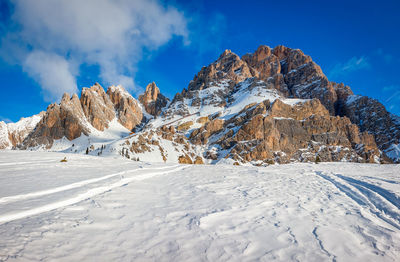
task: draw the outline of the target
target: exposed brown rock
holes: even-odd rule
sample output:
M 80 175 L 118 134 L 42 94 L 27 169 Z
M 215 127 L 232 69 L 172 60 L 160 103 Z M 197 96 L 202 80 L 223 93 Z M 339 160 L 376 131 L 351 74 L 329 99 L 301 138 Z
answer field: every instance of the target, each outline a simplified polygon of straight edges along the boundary
M 193 121 L 189 121 L 185 122 L 181 124 L 178 127 L 177 125 L 177 130 L 180 131 L 187 130 L 193 125 Z
M 179 156 L 178 161 L 181 164 L 193 164 L 192 160 L 186 153 L 185 155 Z
M 87 135 L 89 131 L 86 127 L 85 123 L 86 119 L 78 96 L 75 94 L 71 97 L 65 92 L 60 104 L 53 104 L 49 105 L 45 114 L 32 133 L 27 137 L 23 143 L 22 148 L 34 147 L 35 146 L 42 145 L 48 148 L 52 146 L 54 140 L 64 137 L 70 140 L 77 138 L 83 134 Z
M 252 75 L 248 66 L 245 62 L 240 59 L 240 57 L 233 53 L 229 50 L 225 50 L 220 56 L 217 61 L 206 67 L 203 67 L 190 83 L 188 87 L 188 92 L 192 91 L 201 90 L 210 86 L 213 82 L 217 82 L 223 79 L 229 79 L 236 83 L 245 79 L 252 76 Z
M 291 106 L 277 100 L 271 105 L 267 102 L 249 108 L 247 113 L 243 118 L 243 111 L 239 114 L 241 119 L 236 121 L 242 126 L 237 132 L 227 132 L 218 142 L 223 149 L 231 149 L 229 157 L 244 162 L 277 158 L 282 162 L 288 162 L 292 159 L 298 159 L 302 161 L 314 161 L 317 154 L 324 161 L 339 161 L 345 158 L 349 161 L 374 163 L 378 159 L 382 158 L 373 138 L 369 133 L 360 133 L 357 126 L 351 123 L 348 118 L 330 116 L 328 112 L 318 100 L 312 100 Z M 340 148 L 346 148 L 346 150 L 340 153 Z M 310 157 L 306 158 L 304 153 L 308 153 Z M 235 123 L 234 119 L 226 123 Z M 276 152 L 283 152 L 277 156 Z
M 309 117 L 313 115 L 329 116 L 329 112 L 321 103 L 318 99 L 314 99 L 301 103 L 296 104 L 293 106 L 288 105 L 278 99 L 274 101 L 274 102 L 269 110 L 269 115 L 273 117 L 281 117 L 292 118 L 296 120 L 302 120 Z
M 209 122 L 209 117 L 207 116 L 203 116 L 205 117 L 201 117 L 196 120 L 197 123 L 203 124 Z
M 393 144 L 400 144 L 400 118 L 388 112 L 383 105 L 376 100 L 365 96 L 347 96 L 341 107 L 341 114 L 349 117 L 351 121 L 359 126 L 361 131 L 366 131 L 374 135 L 376 142 L 381 150 L 386 150 Z
M 256 50 L 254 54 L 245 54 L 242 58 L 250 67 L 253 75 L 260 79 L 265 81 L 272 82 L 275 88 L 279 90 L 284 95 L 289 95 L 289 91 L 287 85 L 285 84 L 283 75 L 281 73 L 281 65 L 279 57 L 273 54 L 271 49 L 267 46 L 263 45 Z
M 200 144 L 204 144 L 208 142 L 208 138 L 213 134 L 218 132 L 222 130 L 224 125 L 224 120 L 220 119 L 216 119 L 207 123 L 203 126 L 200 128 L 193 131 L 190 136 L 190 141 L 195 144 L 199 145 Z
M 107 93 L 111 101 L 114 105 L 118 117 L 118 121 L 125 127 L 130 130 L 131 130 L 139 124 L 141 123 L 143 116 L 142 111 L 138 103 L 123 87 L 119 86 L 112 86 L 108 88 Z
M 93 127 L 101 131 L 104 131 L 104 129 L 108 128 L 108 124 L 111 120 L 115 118 L 114 104 L 113 104 L 108 96 L 100 85 L 101 84 L 96 83 L 95 85 L 89 88 L 83 88 L 81 94 L 80 100 L 84 114 Z
M 146 88 L 145 93 L 139 96 L 139 100 L 145 108 L 146 112 L 154 116 L 159 116 L 162 111 L 163 108 L 168 104 L 169 100 L 168 98 L 161 94 L 159 89 L 153 81 L 152 83 L 148 84 Z
M 194 164 L 204 164 L 203 158 L 201 156 L 197 156 L 195 159 Z

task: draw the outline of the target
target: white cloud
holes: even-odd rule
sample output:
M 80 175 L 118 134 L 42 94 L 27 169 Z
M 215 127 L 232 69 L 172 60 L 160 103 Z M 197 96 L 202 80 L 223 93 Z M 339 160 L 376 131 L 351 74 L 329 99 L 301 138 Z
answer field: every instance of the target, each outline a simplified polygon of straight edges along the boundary
M 56 54 L 39 51 L 33 51 L 27 56 L 23 64 L 23 68 L 35 81 L 39 83 L 43 90 L 45 95 L 45 100 L 59 99 L 64 92 L 72 93 L 76 93 L 77 89 L 75 77 L 71 72 L 68 61 Z
M 348 75 L 350 73 L 357 71 L 366 69 L 370 69 L 371 67 L 369 60 L 366 56 L 362 56 L 358 58 L 357 57 L 353 57 L 346 62 L 344 63 L 339 63 L 334 66 L 332 70 L 328 73 L 329 78 L 334 78 L 336 77 Z
M 169 41 L 175 36 L 180 36 L 187 44 L 187 24 L 183 13 L 173 7 L 163 5 L 154 0 L 62 0 L 58 1 L 50 0 L 14 0 L 15 9 L 12 19 L 19 30 L 10 32 L 3 40 L 2 46 L 14 50 L 14 56 L 24 67 L 28 74 L 40 83 L 44 91 L 50 96 L 56 95 L 63 90 L 67 91 L 76 90 L 76 77 L 79 73 L 79 67 L 82 63 L 99 65 L 101 79 L 107 84 L 123 84 L 128 88 L 135 92 L 134 77 L 136 66 L 142 56 L 143 50 L 155 50 Z M 51 75 L 45 71 L 50 63 L 59 63 L 63 68 Z M 54 82 L 60 82 L 68 79 L 60 88 L 52 86 Z

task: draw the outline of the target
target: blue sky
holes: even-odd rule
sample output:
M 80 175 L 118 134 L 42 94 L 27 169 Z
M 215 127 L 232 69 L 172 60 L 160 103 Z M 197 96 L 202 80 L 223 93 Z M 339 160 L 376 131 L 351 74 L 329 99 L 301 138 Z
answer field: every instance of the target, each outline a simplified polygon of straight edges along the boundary
M 350 86 L 355 93 L 375 98 L 384 104 L 390 112 L 400 115 L 400 80 L 398 70 L 400 66 L 400 15 L 400 1 L 204 1 L 94 0 L 80 1 L 76 0 L 62 1 L 40 0 L 34 1 L 15 0 L 0 2 L 0 81 L 1 85 L 0 120 L 17 121 L 20 117 L 32 115 L 46 109 L 47 105 L 60 99 L 62 92 L 79 92 L 81 88 L 98 82 L 104 86 L 121 83 L 136 97 L 150 81 L 155 81 L 163 93 L 169 97 L 182 90 L 202 67 L 212 62 L 227 48 L 240 55 L 254 51 L 261 43 L 273 47 L 280 44 L 302 50 L 314 59 L 331 81 L 342 82 Z

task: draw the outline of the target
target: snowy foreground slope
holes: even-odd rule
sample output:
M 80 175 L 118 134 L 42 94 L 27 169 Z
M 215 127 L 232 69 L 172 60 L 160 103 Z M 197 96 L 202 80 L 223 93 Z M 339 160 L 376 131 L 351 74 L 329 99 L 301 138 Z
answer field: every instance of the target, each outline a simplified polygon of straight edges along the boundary
M 400 165 L 387 165 L 336 163 L 276 165 L 265 167 L 151 164 L 119 159 L 56 153 L 13 151 L 1 151 L 0 156 L 0 261 L 243 261 L 400 261 Z M 66 155 L 68 163 L 59 163 Z

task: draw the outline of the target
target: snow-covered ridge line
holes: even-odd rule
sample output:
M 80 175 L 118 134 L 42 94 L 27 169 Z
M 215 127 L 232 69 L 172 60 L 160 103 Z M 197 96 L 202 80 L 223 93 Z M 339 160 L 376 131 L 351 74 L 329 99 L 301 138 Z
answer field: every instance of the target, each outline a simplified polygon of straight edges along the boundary
M 14 123 L 5 123 L 4 121 L 0 121 L 0 148 L 9 149 L 13 148 L 13 141 L 9 140 L 14 138 L 15 142 L 21 143 L 32 131 L 43 117 L 44 112 L 37 114 L 30 117 L 21 118 L 20 120 Z

